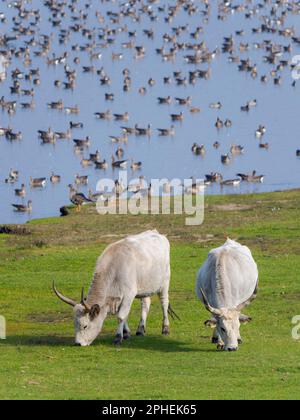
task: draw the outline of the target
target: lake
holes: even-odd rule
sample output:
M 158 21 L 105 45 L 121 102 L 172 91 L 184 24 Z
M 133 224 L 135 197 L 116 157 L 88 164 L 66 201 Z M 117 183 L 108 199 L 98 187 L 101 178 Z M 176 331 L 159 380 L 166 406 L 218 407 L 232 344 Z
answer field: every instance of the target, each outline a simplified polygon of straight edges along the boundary
M 241 183 L 240 187 L 222 187 L 218 184 L 208 187 L 205 194 L 239 194 L 275 191 L 300 187 L 300 162 L 295 150 L 300 149 L 299 128 L 298 124 L 300 104 L 299 86 L 292 87 L 291 69 L 287 66 L 280 73 L 283 84 L 275 86 L 269 72 L 277 66 L 266 63 L 262 58 L 267 55 L 266 50 L 254 48 L 254 44 L 268 40 L 285 46 L 291 43 L 293 52 L 281 54 L 280 60 L 289 60 L 300 53 L 300 45 L 275 33 L 254 34 L 251 28 L 261 26 L 263 16 L 270 15 L 271 5 L 267 5 L 250 19 L 245 19 L 245 13 L 230 13 L 225 21 L 218 19 L 217 2 L 212 1 L 211 15 L 206 23 L 200 11 L 204 9 L 203 1 L 194 1 L 199 12 L 190 16 L 182 9 L 170 24 L 165 22 L 166 13 L 159 12 L 158 7 L 171 3 L 166 1 L 152 2 L 151 7 L 159 19 L 153 22 L 144 14 L 140 14 L 141 22 L 135 22 L 124 16 L 119 23 L 112 23 L 106 12 L 118 12 L 123 1 L 77 1 L 77 8 L 88 14 L 85 25 L 99 35 L 102 27 L 120 28 L 127 24 L 129 31 L 138 31 L 133 43 L 145 46 L 146 52 L 144 59 L 134 59 L 135 49 L 123 49 L 122 43 L 129 41 L 128 32 L 119 32 L 113 37 L 116 41 L 105 48 L 100 44 L 94 51 L 103 53 L 101 58 L 91 61 L 88 51 L 72 51 L 71 45 L 91 43 L 79 32 L 71 32 L 69 40 L 62 46 L 58 41 L 58 31 L 77 23 L 68 8 L 60 26 L 55 28 L 51 23 L 49 9 L 37 0 L 24 3 L 27 10 L 40 9 L 41 20 L 34 28 L 36 41 L 42 38 L 38 34 L 49 34 L 53 40 L 48 56 L 59 56 L 68 51 L 67 64 L 77 72 L 76 87 L 73 91 L 55 87 L 54 80 L 66 81 L 63 64 L 49 67 L 46 57 L 37 57 L 32 53 L 39 50 L 39 46 L 30 46 L 31 66 L 25 66 L 22 58 L 13 57 L 7 72 L 7 79 L 0 83 L 0 90 L 6 101 L 14 100 L 18 101 L 16 114 L 9 116 L 6 110 L 0 110 L 0 127 L 12 127 L 14 131 L 22 131 L 23 138 L 19 141 L 9 141 L 0 136 L 0 223 L 23 223 L 32 218 L 41 218 L 59 215 L 59 207 L 70 203 L 68 185 L 75 182 L 75 174 L 89 175 L 89 185 L 79 187 L 87 195 L 89 188 L 94 191 L 100 178 L 118 178 L 118 171 L 112 171 L 111 164 L 106 172 L 82 167 L 81 160 L 97 150 L 108 163 L 119 145 L 112 143 L 109 136 L 121 136 L 120 126 L 152 126 L 152 137 L 129 137 L 128 144 L 121 144 L 125 152 L 125 158 L 143 162 L 142 170 L 134 173 L 129 169 L 128 178 L 143 175 L 149 180 L 153 178 L 186 179 L 192 176 L 201 179 L 212 172 L 221 172 L 225 180 L 235 178 L 237 173 L 250 173 L 254 170 L 266 176 L 263 184 Z M 172 34 L 172 27 L 187 25 L 190 29 L 178 36 L 178 42 L 197 43 L 204 41 L 209 50 L 222 49 L 223 37 L 233 35 L 237 46 L 240 42 L 249 44 L 249 51 L 235 53 L 243 59 L 250 58 L 252 63 L 257 64 L 258 76 L 255 80 L 247 73 L 238 71 L 237 64 L 229 62 L 228 55 L 221 52 L 209 63 L 193 65 L 185 63 L 184 56 L 195 52 L 183 50 L 178 52 L 174 61 L 166 62 L 155 51 L 163 46 L 163 34 Z M 41 84 L 34 87 L 35 110 L 21 110 L 20 102 L 30 102 L 31 98 L 10 94 L 12 84 L 11 71 L 17 68 L 27 74 L 31 68 L 39 68 Z M 42 144 L 37 130 L 67 131 L 70 121 L 82 122 L 85 128 L 73 130 L 71 140 L 59 140 L 54 144 Z M 182 71 L 182 77 L 188 77 L 190 70 L 212 68 L 209 80 L 199 79 L 195 85 L 178 86 L 173 79 L 173 71 Z M 27 195 L 24 201 L 33 200 L 32 215 L 15 213 L 11 203 L 23 203 L 13 192 L 23 183 L 27 185 Z M 0 23 L 0 34 L 12 34 L 13 18 L 18 12 L 9 1 L 1 1 L 0 12 L 6 16 L 6 22 Z M 192 97 L 192 106 L 201 108 L 201 113 L 191 114 L 187 106 L 180 106 L 173 101 L 171 105 L 158 105 L 157 97 Z M 184 112 L 184 121 L 174 123 L 176 132 L 173 137 L 159 137 L 155 128 L 171 128 L 170 114 Z M 113 113 L 129 113 L 129 121 L 99 121 L 93 113 L 108 109 Z M 71 116 L 62 111 L 48 109 L 47 103 L 61 99 L 66 106 L 79 105 L 80 115 Z M 111 80 L 111 86 L 101 86 L 98 74 L 83 73 L 82 67 L 93 65 L 99 70 L 103 67 Z M 229 165 L 221 164 L 221 155 L 228 153 L 232 144 L 243 145 L 245 150 L 243 155 L 232 157 Z M 90 135 L 92 145 L 81 154 L 75 154 L 73 139 L 80 139 Z M 268 129 L 262 141 L 269 143 L 269 150 L 261 149 L 254 132 L 262 124 Z M 30 189 L 29 177 L 47 177 L 47 186 L 42 189 Z M 123 92 L 123 68 L 129 68 L 132 81 L 130 92 Z M 299 14 L 288 14 L 283 27 L 299 27 Z M 5 182 L 11 168 L 19 170 L 19 181 L 12 185 Z M 191 149 L 194 142 L 205 145 L 206 153 L 203 157 L 192 154 Z M 233 124 L 231 128 L 216 129 L 215 124 L 218 117 L 223 120 L 229 118 Z M 24 47 L 24 42 L 30 40 L 32 36 L 23 36 L 8 44 L 12 48 Z M 255 98 L 258 106 L 247 112 L 242 112 L 240 107 Z M 50 184 L 49 178 L 52 172 L 61 175 L 61 182 L 55 185 Z M 199 26 L 204 28 L 196 41 L 189 34 Z M 20 80 L 22 89 L 32 89 L 32 81 Z M 211 110 L 209 104 L 220 101 L 223 105 L 221 110 Z M 144 29 L 154 29 L 154 38 L 150 39 L 143 33 Z M 104 101 L 107 92 L 116 94 L 113 102 Z M 96 16 L 97 9 L 104 16 L 104 23 L 98 23 Z M 123 53 L 123 60 L 112 60 L 112 53 Z M 165 76 L 172 76 L 172 83 L 167 85 L 162 81 Z M 260 76 L 267 74 L 269 79 L 268 83 L 261 83 Z M 245 36 L 237 37 L 234 31 L 245 30 Z M 27 26 L 35 20 L 30 17 L 21 24 Z M 148 93 L 142 96 L 138 91 L 144 85 Z M 157 82 L 152 88 L 147 84 L 151 77 Z M 96 45 L 105 42 L 95 36 Z M 76 56 L 80 58 L 79 65 L 72 62 Z M 221 147 L 216 150 L 213 145 L 217 140 Z M 173 45 L 165 43 L 166 51 Z M 252 7 L 248 2 L 240 1 Z

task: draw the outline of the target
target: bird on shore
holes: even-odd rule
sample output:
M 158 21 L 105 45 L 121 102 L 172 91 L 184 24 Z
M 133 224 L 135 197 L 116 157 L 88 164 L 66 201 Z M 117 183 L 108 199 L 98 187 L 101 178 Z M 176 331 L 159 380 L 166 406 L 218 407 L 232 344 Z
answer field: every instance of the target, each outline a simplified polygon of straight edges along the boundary
M 76 212 L 80 212 L 83 205 L 88 204 L 93 202 L 82 193 L 78 193 L 76 189 L 74 188 L 72 184 L 70 184 L 69 187 L 69 198 L 72 204 L 74 204 L 76 207 Z

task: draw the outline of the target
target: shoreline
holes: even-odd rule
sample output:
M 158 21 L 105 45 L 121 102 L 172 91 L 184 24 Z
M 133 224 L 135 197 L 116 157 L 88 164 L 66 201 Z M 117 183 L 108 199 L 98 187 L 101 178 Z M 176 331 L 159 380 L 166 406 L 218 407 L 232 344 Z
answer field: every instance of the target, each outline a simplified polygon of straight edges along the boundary
M 279 194 L 286 194 L 298 192 L 300 193 L 300 188 L 292 188 L 294 189 L 280 190 L 269 192 L 263 192 L 247 194 L 234 194 L 214 195 L 204 194 L 204 210 L 211 204 L 207 204 L 207 200 L 211 202 L 227 201 L 231 198 L 240 201 L 241 198 L 246 200 L 255 196 L 262 198 L 265 197 L 270 197 Z M 47 217 L 35 218 L 28 220 L 23 223 L 3 223 L 2 224 L 0 220 L 0 234 L 5 233 L 1 230 L 5 231 L 6 228 L 15 227 L 17 226 L 22 227 L 33 224 L 43 223 L 48 221 L 52 221 L 59 220 L 72 215 L 75 209 L 75 206 L 71 204 L 62 206 L 70 210 L 70 215 L 63 217 L 60 215 L 54 215 Z M 90 209 L 96 206 L 94 204 L 91 204 L 84 206 L 84 209 Z M 123 217 L 127 215 L 118 214 L 109 216 L 116 217 L 114 216 Z M 97 214 L 96 210 L 93 214 L 96 216 L 100 216 L 105 217 L 106 215 Z M 165 216 L 160 214 L 158 215 L 148 214 L 148 216 Z M 144 214 L 140 215 L 135 215 L 135 217 L 140 216 L 146 217 L 147 215 Z M 171 198 L 173 200 L 177 198 L 173 195 Z M 174 214 L 171 215 L 174 216 Z

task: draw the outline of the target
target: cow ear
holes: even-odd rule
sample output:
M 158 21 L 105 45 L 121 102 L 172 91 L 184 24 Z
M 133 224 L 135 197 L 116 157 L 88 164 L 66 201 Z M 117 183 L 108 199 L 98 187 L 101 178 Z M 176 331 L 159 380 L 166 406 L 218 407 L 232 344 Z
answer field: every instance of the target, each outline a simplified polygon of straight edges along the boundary
M 94 304 L 96 305 L 93 305 L 89 313 L 89 316 L 91 321 L 95 319 L 100 313 L 100 306 L 98 304 Z
M 246 324 L 252 321 L 252 318 L 248 316 L 241 314 L 240 313 L 239 320 L 241 324 Z
M 204 324 L 205 326 L 211 328 L 215 328 L 217 324 L 217 322 L 215 318 L 211 318 L 213 319 L 207 320 Z

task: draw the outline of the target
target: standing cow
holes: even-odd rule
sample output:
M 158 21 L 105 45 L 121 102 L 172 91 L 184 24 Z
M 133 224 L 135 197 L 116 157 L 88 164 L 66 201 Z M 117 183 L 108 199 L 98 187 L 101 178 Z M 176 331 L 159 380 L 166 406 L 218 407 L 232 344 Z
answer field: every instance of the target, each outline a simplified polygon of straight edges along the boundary
M 109 246 L 100 257 L 97 262 L 94 277 L 86 299 L 83 293 L 79 304 L 61 294 L 53 284 L 54 291 L 58 298 L 64 302 L 74 307 L 75 343 L 81 346 L 89 346 L 97 337 L 101 331 L 104 321 L 109 314 L 117 315 L 119 326 L 114 344 L 121 344 L 123 340 L 130 337 L 130 330 L 128 324 L 128 319 L 131 307 L 135 297 L 142 300 L 142 312 L 141 319 L 136 335 L 144 335 L 147 317 L 150 307 L 152 295 L 159 294 L 163 311 L 163 321 L 162 334 L 169 335 L 169 325 L 168 312 L 173 315 L 172 310 L 169 305 L 170 263 L 170 244 L 166 237 L 161 235 L 156 231 L 148 231 L 138 235 L 129 237 Z
M 238 345 L 242 342 L 240 334 L 240 324 L 249 322 L 252 319 L 240 313 L 247 306 L 256 298 L 258 285 L 258 270 L 255 262 L 249 249 L 232 240 L 228 239 L 224 245 L 211 251 L 207 259 L 198 273 L 196 287 L 196 292 L 199 298 L 204 304 L 206 308 L 214 317 L 205 323 L 206 326 L 215 327 L 212 343 L 218 343 L 218 348 L 230 351 L 234 351 L 238 350 Z

